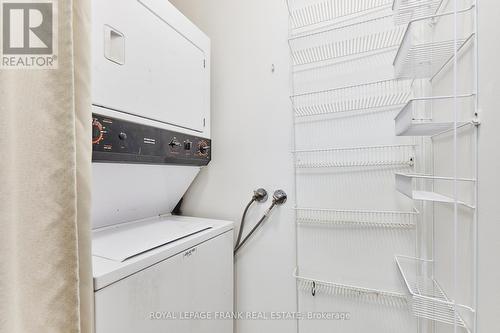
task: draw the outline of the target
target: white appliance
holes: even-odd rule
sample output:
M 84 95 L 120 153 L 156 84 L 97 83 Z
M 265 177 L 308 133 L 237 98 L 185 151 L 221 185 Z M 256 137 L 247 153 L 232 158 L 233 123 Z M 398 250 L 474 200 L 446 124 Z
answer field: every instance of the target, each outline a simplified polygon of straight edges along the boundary
M 233 311 L 233 226 L 231 222 L 172 216 L 172 211 L 202 167 L 207 165 L 211 158 L 210 119 L 210 40 L 166 0 L 95 0 L 92 5 L 93 89 L 93 249 L 96 333 L 131 332 L 157 333 L 162 332 L 232 332 L 232 321 L 222 315 Z
M 231 222 L 172 216 L 164 216 L 113 227 L 104 228 L 94 232 L 93 244 L 94 248 L 95 327 L 96 333 L 160 333 L 171 332 L 230 333 L 234 329 L 230 315 L 233 302 L 233 227 Z M 162 242 L 189 234 L 198 230 L 202 231 L 161 246 L 157 246 Z M 163 234 L 165 238 L 158 237 Z

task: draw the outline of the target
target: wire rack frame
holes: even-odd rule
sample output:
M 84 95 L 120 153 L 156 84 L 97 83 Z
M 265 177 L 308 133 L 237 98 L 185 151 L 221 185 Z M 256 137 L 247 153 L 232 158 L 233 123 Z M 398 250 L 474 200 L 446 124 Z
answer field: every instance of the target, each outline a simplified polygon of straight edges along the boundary
M 321 168 L 344 167 L 367 167 L 372 166 L 376 167 L 387 166 L 397 166 L 412 167 L 415 162 L 415 145 L 383 145 L 379 146 L 369 146 L 342 148 L 321 149 L 309 150 L 299 150 L 295 151 L 296 168 Z
M 411 97 L 412 93 L 411 88 L 413 80 L 384 80 L 374 82 L 361 84 L 352 86 L 294 95 L 291 98 L 296 116 L 301 117 L 322 115 L 354 111 L 368 110 L 380 108 L 397 107 L 405 105 Z
M 317 80 L 323 80 L 325 75 L 337 73 L 342 76 L 346 76 L 353 73 L 367 71 L 366 77 L 373 77 L 374 79 L 367 79 L 365 83 L 373 82 L 376 80 L 382 80 L 381 76 L 373 72 L 374 67 L 381 68 L 390 68 L 387 79 L 394 79 L 394 67 L 392 63 L 397 51 L 395 47 L 370 52 L 368 56 L 352 57 L 348 57 L 332 61 L 320 62 L 302 66 L 297 66 L 293 67 L 291 72 L 294 85 L 299 79 L 299 88 L 293 90 L 297 93 L 307 92 L 308 91 L 300 88 L 300 79 L 304 80 L 303 75 L 307 76 L 308 83 Z M 337 76 L 329 78 L 334 82 L 338 82 Z M 313 89 L 312 91 L 317 90 L 321 89 Z
M 413 174 L 395 173 L 396 186 L 396 190 L 401 193 L 414 200 L 438 202 L 448 204 L 455 204 L 475 210 L 476 208 L 476 203 L 472 204 L 456 199 L 451 196 L 426 190 L 422 183 L 425 181 L 431 183 L 438 181 L 455 182 L 462 185 L 469 184 L 469 186 L 473 186 L 477 183 L 476 179 L 437 176 L 422 174 Z
M 477 95 L 473 94 L 466 95 L 436 96 L 411 99 L 401 110 L 395 118 L 395 127 L 397 136 L 428 136 L 432 137 L 452 131 L 455 127 L 460 128 L 466 125 L 479 125 L 479 121 L 473 112 L 468 112 L 467 117 L 463 117 L 459 121 L 458 116 L 456 125 L 451 115 L 444 121 L 442 116 L 440 121 L 434 121 L 433 116 L 434 108 L 438 112 L 443 112 L 447 110 L 452 103 L 460 102 L 460 109 L 473 109 L 472 103 Z
M 407 24 L 413 20 L 437 14 L 437 13 L 443 4 L 444 0 L 394 0 L 392 8 L 394 12 L 394 19 L 396 24 Z
M 338 226 L 354 226 L 374 228 L 397 229 L 403 229 L 412 230 L 416 228 L 417 220 L 419 213 L 415 208 L 412 212 L 394 211 L 379 211 L 357 210 L 340 210 L 328 209 L 306 208 L 296 208 L 296 215 L 297 223 L 303 225 Z
M 395 256 L 396 263 L 408 294 L 411 298 L 411 307 L 415 316 L 452 325 L 456 325 L 466 329 L 469 333 L 470 331 L 457 309 L 465 310 L 472 313 L 475 312 L 471 307 L 453 302 L 447 296 L 437 281 L 434 278 L 424 275 L 432 273 L 432 269 L 433 261 L 413 257 L 403 256 Z
M 408 24 L 401 43 L 393 63 L 397 78 L 433 78 L 441 72 L 446 65 L 451 63 L 455 56 L 455 52 L 460 53 L 475 37 L 475 31 L 463 31 L 456 36 L 451 33 L 447 36 L 438 40 L 434 39 L 431 34 L 422 41 L 419 25 L 424 23 L 430 26 L 434 26 L 437 20 L 441 20 L 440 24 L 447 24 L 442 22 L 445 19 L 451 20 L 457 17 L 463 18 L 471 13 L 475 6 L 455 12 L 449 12 L 425 17 L 413 20 Z M 454 22 L 448 22 L 450 26 Z
M 386 49 L 374 52 L 368 57 L 358 57 L 351 59 L 349 58 L 329 64 L 329 63 L 322 64 L 322 63 L 306 66 L 296 67 L 291 71 L 294 88 L 294 94 L 300 94 L 326 90 L 341 87 L 347 87 L 359 84 L 394 79 L 392 62 L 397 51 L 394 47 L 393 49 Z M 331 82 L 342 82 L 345 80 L 347 83 L 340 86 L 333 86 Z M 363 82 L 361 82 L 353 76 L 354 72 L 358 78 L 363 76 Z M 380 72 L 375 72 L 374 68 L 381 69 Z M 379 75 L 382 71 L 386 75 Z
M 378 304 L 396 307 L 408 307 L 407 297 L 403 294 L 375 289 L 367 288 L 332 282 L 324 281 L 298 275 L 298 267 L 294 271 L 293 276 L 297 281 L 299 290 L 308 291 L 314 296 L 321 294 L 332 296 L 353 297 L 361 299 L 361 300 Z
M 311 64 L 331 60 L 337 60 L 345 57 L 365 54 L 374 51 L 390 48 L 396 48 L 400 45 L 404 32 L 404 27 L 394 25 L 392 15 L 375 18 L 342 26 L 338 26 L 324 30 L 319 32 L 315 32 L 289 38 L 289 44 L 293 65 L 295 66 Z
M 323 23 L 333 22 L 339 20 L 350 19 L 359 15 L 390 7 L 391 0 L 359 0 L 355 1 L 349 0 L 323 0 L 312 2 L 314 3 L 294 0 L 288 0 L 287 3 L 289 11 L 292 29 L 299 29 L 308 28 Z M 297 5 L 298 1 L 302 4 Z

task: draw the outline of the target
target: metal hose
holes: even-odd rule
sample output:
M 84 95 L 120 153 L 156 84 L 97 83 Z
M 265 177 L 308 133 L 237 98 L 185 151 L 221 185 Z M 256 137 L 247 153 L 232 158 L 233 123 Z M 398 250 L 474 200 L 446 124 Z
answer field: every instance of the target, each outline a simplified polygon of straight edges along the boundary
M 240 243 L 242 235 L 244 228 L 246 215 L 250 207 L 256 200 L 255 195 L 250 202 L 247 205 L 245 209 L 241 218 L 240 228 L 238 233 L 237 242 L 236 240 L 235 251 L 236 249 Z
M 241 238 L 245 221 L 246 214 L 251 204 L 255 201 L 263 202 L 267 200 L 267 193 L 264 189 L 260 189 L 255 191 L 252 199 L 247 206 L 243 214 L 237 242 L 235 246 L 234 252 L 235 256 L 238 251 L 252 236 L 255 232 L 269 216 L 273 209 L 278 205 L 284 204 L 287 200 L 287 194 L 282 190 L 278 190 L 274 192 L 272 205 L 266 211 L 263 216 L 248 234 L 240 243 Z
M 254 227 L 243 240 L 240 245 L 238 243 L 234 251 L 234 254 L 236 254 L 241 247 L 246 243 L 255 232 L 265 220 L 269 217 L 270 213 L 275 206 L 276 206 L 276 202 L 273 202 L 273 203 L 256 225 Z

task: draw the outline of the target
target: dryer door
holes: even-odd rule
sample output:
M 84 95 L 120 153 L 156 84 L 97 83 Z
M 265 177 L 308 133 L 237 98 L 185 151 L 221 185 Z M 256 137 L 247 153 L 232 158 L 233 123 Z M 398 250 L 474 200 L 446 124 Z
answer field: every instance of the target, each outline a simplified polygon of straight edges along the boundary
M 93 66 L 93 104 L 197 131 L 203 134 L 209 113 L 209 97 L 210 81 L 208 64 L 210 43 L 208 38 L 167 1 L 158 2 L 143 0 L 95 0 L 93 4 L 92 30 Z

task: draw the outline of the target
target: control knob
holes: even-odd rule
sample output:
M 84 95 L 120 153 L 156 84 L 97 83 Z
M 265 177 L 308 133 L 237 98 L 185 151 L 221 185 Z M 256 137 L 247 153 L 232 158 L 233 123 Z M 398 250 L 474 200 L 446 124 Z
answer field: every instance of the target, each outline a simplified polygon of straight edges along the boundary
M 101 123 L 96 119 L 94 117 L 92 124 L 92 144 L 99 144 L 101 140 L 102 142 L 103 136 L 103 127 Z
M 168 145 L 173 149 L 173 148 L 177 148 L 177 147 L 181 146 L 181 143 L 177 140 L 178 139 L 174 137 L 170 142 Z
M 207 156 L 210 149 L 211 148 L 206 141 L 201 141 L 198 146 L 199 153 L 203 156 Z

